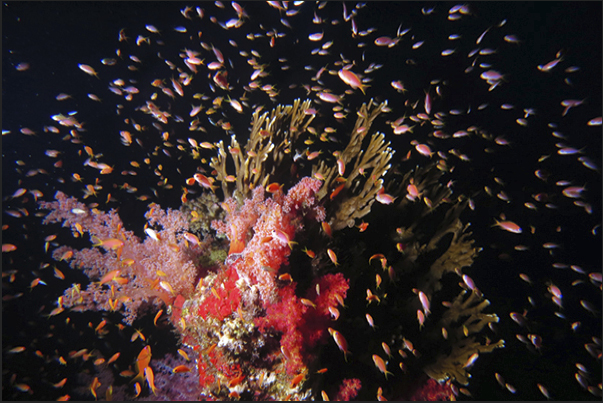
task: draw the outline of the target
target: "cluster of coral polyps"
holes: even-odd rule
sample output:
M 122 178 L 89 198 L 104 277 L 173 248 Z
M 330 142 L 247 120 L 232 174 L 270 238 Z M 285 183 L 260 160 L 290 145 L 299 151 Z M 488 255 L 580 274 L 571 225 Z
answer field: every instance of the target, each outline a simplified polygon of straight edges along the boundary
M 321 185 L 319 180 L 304 178 L 285 195 L 279 190 L 266 199 L 262 186 L 254 189 L 252 197 L 240 205 L 231 197 L 222 205 L 227 213 L 225 221 L 211 223 L 216 230 L 227 235 L 230 241 L 229 255 L 220 267 L 201 278 L 192 297 L 188 299 L 177 297 L 172 307 L 171 321 L 181 333 L 183 342 L 198 352 L 197 366 L 202 395 L 218 398 L 267 399 L 307 399 L 312 391 L 304 387 L 304 382 L 309 378 L 316 347 L 328 339 L 327 329 L 333 325 L 331 314 L 344 300 L 349 286 L 348 280 L 340 273 L 323 275 L 314 279 L 303 298 L 296 295 L 296 282 L 284 271 L 296 232 L 303 230 L 305 220 L 324 221 L 324 210 L 315 203 L 314 195 Z

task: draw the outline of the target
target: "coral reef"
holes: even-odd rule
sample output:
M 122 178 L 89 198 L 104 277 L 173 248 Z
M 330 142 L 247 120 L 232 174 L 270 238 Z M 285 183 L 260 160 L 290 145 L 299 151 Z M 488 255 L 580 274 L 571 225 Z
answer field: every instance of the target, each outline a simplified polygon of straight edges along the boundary
M 58 192 L 55 202 L 41 202 L 41 208 L 51 210 L 44 223 L 62 222 L 80 237 L 88 232 L 94 247 L 80 250 L 60 246 L 52 253 L 56 260 L 68 260 L 72 267 L 83 268 L 92 282 L 84 290 L 78 284 L 65 291 L 59 309 L 123 311 L 128 324 L 148 306 L 165 309 L 180 344 L 195 352 L 198 390 L 182 392 L 189 396 L 217 399 L 275 400 L 321 398 L 351 399 L 355 397 L 408 398 L 413 394 L 449 399 L 451 381 L 466 385 L 472 360 L 505 344 L 478 341 L 485 326 L 499 320 L 495 314 L 484 312 L 489 303 L 462 273 L 479 253 L 460 217 L 468 201 L 461 197 L 452 201 L 452 189 L 441 182 L 447 167 L 443 162 L 400 172 L 400 165 L 388 173 L 393 153 L 381 132 L 368 136 L 373 121 L 387 109 L 387 103 L 362 105 L 346 148 L 312 166 L 313 177 L 286 178 L 300 134 L 313 134 L 311 104 L 297 100 L 293 105 L 277 106 L 272 112 L 254 112 L 250 139 L 242 149 L 233 134 L 227 154 L 222 141 L 217 146 L 217 156 L 211 159 L 215 179 L 199 174 L 193 179 L 207 189 L 197 199 L 185 202 L 179 212 L 150 204 L 144 242 L 125 229 L 116 211 L 100 212 Z M 319 366 L 325 352 L 344 362 L 333 366 L 376 366 L 370 374 L 376 381 L 368 384 Z M 361 236 L 369 224 L 353 226 L 371 212 L 370 228 L 390 235 L 385 243 Z M 152 359 L 159 385 L 166 385 L 170 367 Z M 421 392 L 408 383 L 423 373 L 443 384 L 425 383 Z M 449 279 L 463 277 L 463 289 L 451 303 L 444 300 L 458 287 Z M 142 350 L 137 361 L 139 379 L 149 370 Z M 221 182 L 224 202 L 214 194 L 214 180 Z M 228 175 L 228 154 L 233 159 L 235 175 Z

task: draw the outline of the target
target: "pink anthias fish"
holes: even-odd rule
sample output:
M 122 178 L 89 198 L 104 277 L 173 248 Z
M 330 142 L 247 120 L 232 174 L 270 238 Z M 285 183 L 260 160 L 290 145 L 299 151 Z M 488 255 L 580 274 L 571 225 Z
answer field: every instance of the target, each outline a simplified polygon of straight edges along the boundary
M 495 219 L 496 223 L 492 226 L 497 226 L 507 231 L 518 234 L 522 232 L 522 228 L 518 225 L 515 223 L 511 221 L 499 221 Z
M 361 79 L 353 72 L 350 70 L 342 69 L 337 72 L 342 81 L 354 89 L 360 89 L 364 95 L 365 93 L 365 89 L 366 85 L 362 83 Z

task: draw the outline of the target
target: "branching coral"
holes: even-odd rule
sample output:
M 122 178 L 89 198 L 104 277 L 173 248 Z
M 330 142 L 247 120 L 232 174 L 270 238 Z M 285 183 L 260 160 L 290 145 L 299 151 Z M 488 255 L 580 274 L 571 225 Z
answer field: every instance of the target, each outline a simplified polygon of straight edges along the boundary
M 424 216 L 431 213 L 443 203 L 451 202 L 449 198 L 452 194 L 452 190 L 448 186 L 444 186 L 441 182 L 446 167 L 432 163 L 423 167 L 419 166 L 406 172 L 400 180 L 392 180 L 387 182 L 384 186 L 386 191 L 397 198 L 396 207 L 400 209 L 408 208 L 411 203 L 422 202 L 429 208 L 422 208 L 420 215 Z M 415 220 L 410 228 L 414 228 L 417 224 L 419 220 Z
M 285 179 L 293 159 L 292 154 L 301 134 L 306 132 L 315 115 L 309 100 L 302 102 L 298 99 L 291 105 L 279 105 L 271 111 L 262 114 L 258 111 L 254 112 L 250 137 L 243 149 L 233 134 L 230 145 L 226 147 L 222 141 L 218 143 L 218 155 L 211 159 L 210 166 L 215 169 L 216 179 L 221 182 L 222 189 L 226 197 L 233 197 L 240 203 L 251 194 L 251 189 Z M 313 175 L 325 181 L 317 196 L 318 200 L 334 199 L 336 194 L 340 194 L 330 205 L 330 225 L 335 230 L 353 226 L 356 220 L 368 214 L 377 194 L 383 186 L 383 178 L 390 166 L 389 162 L 394 153 L 382 133 L 373 133 L 367 145 L 365 140 L 373 122 L 379 114 L 387 111 L 387 101 L 375 106 L 372 99 L 368 104 L 363 104 L 357 113 L 358 117 L 346 148 L 337 154 L 337 164 L 333 164 L 333 160 L 322 160 L 311 168 Z M 228 154 L 234 163 L 234 174 L 228 172 Z M 343 173 L 340 166 L 345 167 Z M 343 174 L 348 176 L 343 180 Z
M 314 117 L 311 108 L 311 102 L 307 100 L 302 102 L 298 99 L 291 105 L 279 105 L 270 112 L 264 112 L 261 116 L 259 111 L 254 111 L 250 136 L 243 150 L 233 134 L 227 153 L 223 141 L 218 142 L 218 156 L 211 158 L 210 166 L 216 170 L 216 179 L 221 182 L 225 197 L 233 197 L 240 202 L 251 193 L 251 190 L 257 186 L 265 187 L 270 181 L 277 181 L 283 178 L 288 172 L 281 170 L 290 166 L 293 159 L 291 153 L 301 134 L 305 132 Z M 228 157 L 229 153 L 231 157 L 235 168 L 234 175 L 228 173 Z M 233 183 L 230 179 L 233 175 L 235 179 Z
M 499 321 L 496 315 L 483 312 L 490 302 L 483 300 L 477 289 L 468 296 L 466 290 L 452 302 L 442 302 L 443 295 L 447 295 L 455 283 L 447 280 L 463 275 L 463 269 L 471 265 L 478 253 L 468 227 L 459 219 L 468 202 L 462 198 L 451 201 L 452 189 L 441 180 L 443 173 L 434 163 L 425 168 L 417 167 L 401 173 L 393 171 L 384 187 L 387 193 L 398 198 L 390 209 L 383 209 L 384 214 L 380 221 L 373 220 L 371 225 L 383 225 L 391 235 L 391 242 L 385 245 L 374 243 L 371 260 L 380 261 L 382 270 L 387 272 L 387 278 L 377 269 L 375 286 L 366 290 L 369 315 L 366 319 L 370 328 L 365 342 L 379 350 L 378 340 L 386 339 L 388 349 L 397 344 L 422 360 L 422 370 L 433 379 L 440 381 L 448 379 L 464 384 L 468 381 L 470 365 L 467 360 L 476 353 L 484 353 L 505 345 L 502 340 L 496 343 L 484 342 L 479 335 L 488 323 Z M 402 352 L 403 361 L 399 364 L 403 371 L 412 366 L 412 361 Z M 371 308 L 385 303 L 391 313 L 386 317 L 381 312 L 381 308 Z M 399 399 L 409 398 L 401 390 L 392 395 Z M 388 369 L 397 362 L 390 358 Z M 441 304 L 449 309 L 443 311 Z M 362 278 L 371 278 L 361 273 Z
M 429 296 L 442 288 L 440 281 L 446 273 L 461 273 L 462 269 L 471 265 L 479 250 L 473 246 L 474 241 L 469 237 L 473 234 L 467 231 L 470 225 L 463 225 L 460 216 L 468 204 L 466 200 L 453 202 L 449 199 L 453 192 L 441 183 L 442 172 L 436 168 L 435 163 L 430 166 L 409 171 L 398 181 L 390 180 L 386 187 L 387 191 L 398 197 L 396 208 L 405 214 L 404 225 L 397 228 L 393 238 L 403 250 L 403 257 L 396 265 L 406 273 L 417 270 L 417 258 L 442 251 L 436 259 L 429 262 L 429 270 L 423 274 L 417 287 Z M 448 245 L 446 235 L 452 237 Z M 433 228 L 428 234 L 425 228 Z M 394 188 L 396 181 L 398 186 Z
M 453 323 L 457 322 L 462 318 L 468 316 L 468 318 L 456 332 L 454 335 L 459 339 L 464 335 L 476 333 L 480 332 L 484 327 L 490 323 L 496 323 L 499 319 L 497 315 L 493 314 L 485 314 L 481 312 L 491 303 L 482 297 L 478 291 L 474 291 L 470 293 L 466 300 L 463 300 L 467 293 L 464 289 L 449 306 L 449 308 L 444 314 L 440 322 L 442 326 L 447 328 Z
M 446 252 L 437 259 L 431 266 L 428 274 L 425 279 L 425 283 L 420 286 L 428 295 L 442 288 L 440 280 L 445 273 L 460 273 L 462 268 L 470 266 L 477 255 L 477 248 L 473 247 L 474 240 L 470 239 L 471 232 L 466 232 L 469 224 L 463 226 L 460 220 L 456 219 L 449 227 L 443 229 L 437 234 L 432 239 L 425 249 L 428 251 L 435 248 L 435 244 L 439 241 L 442 236 L 449 232 L 453 234 L 453 238 Z M 454 208 L 448 211 L 449 214 L 455 209 Z
M 479 332 L 490 323 L 498 322 L 499 318 L 494 314 L 487 314 L 482 312 L 490 303 L 475 291 L 471 292 L 468 298 L 464 299 L 468 291 L 464 290 L 448 305 L 448 309 L 438 323 L 442 328 L 449 329 L 454 325 L 454 329 L 448 331 L 448 341 L 452 343 L 452 349 L 450 354 L 440 354 L 434 363 L 425 367 L 424 371 L 432 378 L 440 381 L 451 378 L 462 384 L 467 385 L 471 376 L 469 372 L 474 354 L 486 353 L 498 348 L 504 347 L 504 340 L 500 340 L 495 343 L 482 344 L 476 340 L 475 336 L 469 336 Z M 469 317 L 462 323 L 458 323 L 463 317 Z
M 336 201 L 331 204 L 328 214 L 331 227 L 335 230 L 353 226 L 356 219 L 363 217 L 368 214 L 378 192 L 383 186 L 383 178 L 390 166 L 389 162 L 394 152 L 385 141 L 385 136 L 381 133 L 374 133 L 365 149 L 363 149 L 364 140 L 373 122 L 378 115 L 387 110 L 387 101 L 375 106 L 372 99 L 368 105 L 364 103 L 358 112 L 357 120 L 346 148 L 338 154 L 338 161 L 336 165 L 329 164 L 322 159 L 319 164 L 313 166 L 313 176 L 324 177 L 324 184 L 317 196 L 321 201 L 328 196 Z M 345 180 L 340 183 L 338 179 L 347 174 Z M 341 165 L 346 169 L 341 173 Z

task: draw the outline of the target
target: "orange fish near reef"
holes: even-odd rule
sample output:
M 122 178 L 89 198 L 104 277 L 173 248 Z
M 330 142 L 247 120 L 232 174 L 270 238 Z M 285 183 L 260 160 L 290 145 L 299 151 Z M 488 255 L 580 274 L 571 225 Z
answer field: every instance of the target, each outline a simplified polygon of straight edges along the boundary
M 287 233 L 284 232 L 277 229 L 273 229 L 272 234 L 273 237 L 284 243 L 288 244 L 289 248 L 292 249 L 292 244 L 296 244 L 298 242 L 291 241 Z
M 385 375 L 386 379 L 388 374 L 394 375 L 389 371 L 387 371 L 386 363 L 385 362 L 379 355 L 375 354 L 372 357 L 376 367 Z
M 172 373 L 181 373 L 190 372 L 191 370 L 190 368 L 185 365 L 180 365 L 174 368 L 173 367 Z
M 341 69 L 337 72 L 342 81 L 354 89 L 358 88 L 365 94 L 364 88 L 365 86 L 360 79 L 355 73 L 350 70 Z
M 124 246 L 124 242 L 122 240 L 113 238 L 109 239 L 102 240 L 96 237 L 93 237 L 98 241 L 92 246 L 96 247 L 101 246 L 105 248 L 105 249 L 109 249 L 113 250 L 121 248 Z
M 96 391 L 101 385 L 101 384 L 98 379 L 98 377 L 95 377 L 89 388 L 92 395 L 94 396 L 95 400 L 97 399 L 97 395 Z
M 377 194 L 375 198 L 379 203 L 384 204 L 390 204 L 397 199 L 388 194 L 383 192 L 383 188 L 381 188 L 381 189 Z
M 151 347 L 147 344 L 141 351 L 138 356 L 136 361 L 136 365 L 138 372 L 136 376 L 131 382 L 138 380 L 143 380 L 145 377 L 145 370 L 149 365 L 152 355 L 151 351 Z
M 102 285 L 108 283 L 120 275 L 121 271 L 118 269 L 117 269 L 109 272 L 102 277 L 100 281 L 100 285 Z
M 522 232 L 522 230 L 520 226 L 515 223 L 511 221 L 499 221 L 495 219 L 496 223 L 492 226 L 497 226 L 507 231 L 518 234 Z
M 331 328 L 328 328 L 329 333 L 331 334 L 335 341 L 339 349 L 344 353 L 344 357 L 347 362 L 347 354 L 350 353 L 348 349 L 348 344 L 346 340 L 340 332 Z
M 328 222 L 325 221 L 321 222 L 321 223 L 323 230 L 327 236 L 331 237 L 332 235 L 332 230 Z
M 266 192 L 273 194 L 279 191 L 282 191 L 282 189 L 284 185 L 276 182 L 275 182 L 266 186 Z
M 345 185 L 346 184 L 342 184 L 333 190 L 333 191 L 330 195 L 330 199 L 332 200 L 344 189 Z
M 112 357 L 111 355 L 110 359 L 107 362 L 107 364 L 110 364 L 114 362 L 119 358 L 120 354 L 120 352 L 115 353 Z
M 337 257 L 334 251 L 330 249 L 327 249 L 327 253 L 330 259 L 336 267 L 337 266 L 339 265 L 337 258 Z
M 370 224 L 363 221 L 357 226 L 356 226 L 359 230 L 359 232 L 364 232 L 368 227 L 368 225 Z
M 292 379 L 290 386 L 290 388 L 294 388 L 304 379 L 305 375 L 304 373 L 297 375 Z
M 152 367 L 147 366 L 144 370 L 145 377 L 151 390 L 154 395 L 156 395 L 156 390 L 157 390 L 154 384 L 154 374 L 151 368 Z

